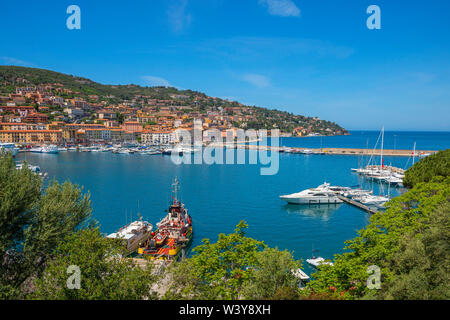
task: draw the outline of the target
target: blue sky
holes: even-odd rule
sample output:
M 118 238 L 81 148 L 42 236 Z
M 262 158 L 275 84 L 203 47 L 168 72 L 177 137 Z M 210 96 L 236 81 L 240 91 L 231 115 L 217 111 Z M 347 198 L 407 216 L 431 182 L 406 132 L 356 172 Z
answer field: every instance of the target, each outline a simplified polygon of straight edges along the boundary
M 181 0 L 111 1 L 30 1 L 1 1 L 0 6 L 0 64 L 38 67 L 86 77 L 105 84 L 169 85 L 184 89 L 198 90 L 213 96 L 235 100 L 248 104 L 278 109 L 334 121 L 349 129 L 379 129 L 383 124 L 387 130 L 450 130 L 450 0 L 419 1 L 345 0 Z M 81 7 L 81 30 L 68 30 L 66 26 L 66 9 L 71 3 Z M 367 6 L 377 4 L 381 10 L 381 30 L 370 30 L 366 28 Z

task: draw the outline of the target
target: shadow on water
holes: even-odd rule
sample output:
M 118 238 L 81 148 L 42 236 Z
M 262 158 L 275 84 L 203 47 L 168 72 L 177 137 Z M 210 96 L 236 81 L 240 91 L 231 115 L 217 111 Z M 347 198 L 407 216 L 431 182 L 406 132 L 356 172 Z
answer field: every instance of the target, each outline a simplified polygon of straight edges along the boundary
M 282 208 L 290 214 L 297 214 L 314 218 L 319 218 L 325 221 L 329 220 L 334 212 L 342 206 L 342 202 L 338 204 L 309 204 L 305 205 L 285 204 Z

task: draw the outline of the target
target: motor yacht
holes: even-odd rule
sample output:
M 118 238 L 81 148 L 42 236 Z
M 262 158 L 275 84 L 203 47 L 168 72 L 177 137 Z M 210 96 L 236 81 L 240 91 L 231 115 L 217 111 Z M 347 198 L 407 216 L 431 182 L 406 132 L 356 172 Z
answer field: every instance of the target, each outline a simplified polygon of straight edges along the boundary
M 312 188 L 304 190 L 300 192 L 288 195 L 284 195 L 280 196 L 281 199 L 291 204 L 316 204 L 339 203 L 344 202 L 336 196 L 335 192 L 329 189 L 330 185 L 331 184 L 325 183 L 316 188 Z
M 132 252 L 137 250 L 139 248 L 140 244 L 144 242 L 151 236 L 151 232 L 153 228 L 152 224 L 146 221 L 139 220 L 133 222 L 126 226 L 122 228 L 117 232 L 111 234 L 107 236 L 107 238 L 114 239 L 121 239 L 124 243 L 128 252 Z

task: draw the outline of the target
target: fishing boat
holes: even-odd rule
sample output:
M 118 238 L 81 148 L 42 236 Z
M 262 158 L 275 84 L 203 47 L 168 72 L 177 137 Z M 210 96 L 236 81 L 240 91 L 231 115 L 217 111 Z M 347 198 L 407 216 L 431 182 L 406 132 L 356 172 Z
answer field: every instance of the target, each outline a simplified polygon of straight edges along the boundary
M 16 156 L 19 151 L 18 147 L 17 149 L 14 143 L 0 143 L 0 155 L 3 154 L 11 153 L 14 156 Z
M 161 221 L 156 224 L 158 228 L 144 244 L 138 250 L 138 254 L 143 255 L 150 259 L 167 260 L 173 261 L 178 259 L 181 255 L 182 249 L 187 248 L 191 242 L 193 237 L 192 220 L 187 210 L 182 202 L 177 199 L 177 194 L 179 186 L 178 180 L 175 178 L 172 188 L 173 195 L 172 197 L 173 201 L 170 205 L 167 211 L 168 213 Z
M 153 227 L 149 222 L 145 221 L 144 222 L 142 218 L 137 221 L 131 223 L 122 228 L 118 231 L 107 236 L 107 238 L 112 239 L 119 239 L 123 241 L 126 248 L 129 253 L 136 251 L 143 242 L 147 241 L 151 234 Z
M 329 189 L 330 184 L 325 182 L 325 183 L 321 185 L 316 188 L 312 188 L 304 190 L 303 191 L 287 195 L 280 196 L 281 199 L 291 204 L 319 204 L 342 203 L 343 201 L 336 196 L 335 192 Z

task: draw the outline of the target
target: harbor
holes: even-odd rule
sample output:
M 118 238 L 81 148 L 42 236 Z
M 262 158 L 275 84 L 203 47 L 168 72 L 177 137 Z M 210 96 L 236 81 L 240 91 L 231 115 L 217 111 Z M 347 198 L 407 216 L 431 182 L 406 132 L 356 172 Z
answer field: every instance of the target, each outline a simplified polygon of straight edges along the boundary
M 168 214 L 163 212 L 173 201 L 169 187 L 176 175 L 184 189 L 180 200 L 188 206 L 195 232 L 191 244 L 186 250 L 186 256 L 192 255 L 190 249 L 200 244 L 202 239 L 208 238 L 214 241 L 220 233 L 231 233 L 240 220 L 245 220 L 249 226 L 249 235 L 257 239 L 263 239 L 271 246 L 292 250 L 296 258 L 306 259 L 311 257 L 311 247 L 320 248 L 321 257 L 332 260 L 334 254 L 341 252 L 343 241 L 353 238 L 356 230 L 364 227 L 375 210 L 381 210 L 365 204 L 352 205 L 354 198 L 340 199 L 339 203 L 299 205 L 288 204 L 278 196 L 285 194 L 290 194 L 321 185 L 326 181 L 335 186 L 340 186 L 368 191 L 373 195 L 396 197 L 407 190 L 372 178 L 355 170 L 367 169 L 372 173 L 384 169 L 391 169 L 395 173 L 401 173 L 412 165 L 412 158 L 392 156 L 383 152 L 384 165 L 381 169 L 380 156 L 375 152 L 371 163 L 369 160 L 379 133 L 375 132 L 368 136 L 372 149 L 367 148 L 365 154 L 352 156 L 301 154 L 284 152 L 279 153 L 280 169 L 276 175 L 268 177 L 260 176 L 259 165 L 244 164 L 240 165 L 175 165 L 169 157 L 162 154 L 151 156 L 141 152 L 155 147 L 140 149 L 138 145 L 123 145 L 119 147 L 135 153 L 117 153 L 100 146 L 81 146 L 78 150 L 66 145 L 66 150 L 53 154 L 30 152 L 18 152 L 16 162 L 25 162 L 40 167 L 41 172 L 47 172 L 49 177 L 62 181 L 67 179 L 84 187 L 91 192 L 95 219 L 101 223 L 103 233 L 110 234 L 139 219 L 138 211 L 144 220 L 154 224 L 162 220 Z M 283 138 L 282 143 L 297 149 L 300 144 L 308 145 L 306 149 L 320 150 L 320 138 Z M 348 145 L 347 139 L 353 141 L 360 135 L 356 133 L 352 136 L 323 138 L 323 145 Z M 415 136 L 405 141 L 397 139 L 397 145 L 411 145 L 411 150 L 416 139 L 432 150 L 439 149 L 439 145 L 427 144 L 419 137 Z M 306 263 L 303 270 L 307 275 L 315 270 Z M 367 136 L 363 136 L 359 144 L 351 142 L 357 146 L 366 144 Z M 248 156 L 255 148 L 246 149 L 244 144 L 242 151 Z M 385 145 L 392 145 L 391 140 L 385 138 Z M 362 205 L 372 208 L 367 211 Z M 170 149 L 168 145 L 160 149 Z M 143 259 L 136 254 L 135 259 Z

